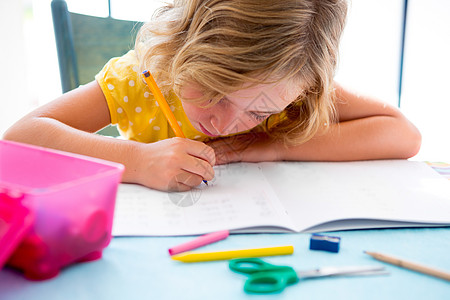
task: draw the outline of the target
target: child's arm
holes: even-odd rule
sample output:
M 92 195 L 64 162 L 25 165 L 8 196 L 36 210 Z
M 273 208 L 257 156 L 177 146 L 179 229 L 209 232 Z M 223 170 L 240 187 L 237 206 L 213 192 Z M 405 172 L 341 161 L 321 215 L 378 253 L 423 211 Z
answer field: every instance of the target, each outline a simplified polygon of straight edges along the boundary
M 121 163 L 126 167 L 122 181 L 127 182 L 137 183 L 161 190 L 188 190 L 192 187 L 200 184 L 203 179 L 212 181 L 214 172 L 211 166 L 215 164 L 214 150 L 202 143 L 185 139 L 177 138 L 169 139 L 155 143 L 148 144 L 111 138 L 92 134 L 110 123 L 110 117 L 105 98 L 97 82 L 91 83 L 67 93 L 50 103 L 32 112 L 13 125 L 4 135 L 5 139 L 47 147 L 104 159 Z
M 240 138 L 225 139 L 211 143 L 216 152 L 217 163 L 225 163 L 235 161 L 271 161 L 284 160 L 307 161 L 342 161 L 376 159 L 404 159 L 414 156 L 419 150 L 421 142 L 421 135 L 414 125 L 406 119 L 398 109 L 392 106 L 368 97 L 359 96 L 335 84 L 337 96 L 336 109 L 338 113 L 339 123 L 331 125 L 328 131 L 323 134 L 319 133 L 309 141 L 303 144 L 286 148 L 279 142 L 270 142 L 266 137 L 258 138 L 253 135 L 242 137 L 241 141 L 248 144 L 242 151 L 230 151 L 230 149 L 239 149 Z M 250 144 L 249 140 L 254 140 Z

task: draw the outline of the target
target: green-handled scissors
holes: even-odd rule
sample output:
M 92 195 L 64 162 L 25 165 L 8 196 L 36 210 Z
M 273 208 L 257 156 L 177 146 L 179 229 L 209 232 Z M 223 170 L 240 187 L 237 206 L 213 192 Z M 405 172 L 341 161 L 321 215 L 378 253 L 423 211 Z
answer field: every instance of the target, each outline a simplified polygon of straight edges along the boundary
M 229 268 L 235 272 L 245 274 L 249 276 L 244 285 L 244 290 L 249 293 L 270 293 L 282 291 L 286 286 L 297 283 L 301 279 L 319 278 L 323 277 L 342 276 L 382 275 L 390 274 L 384 271 L 384 267 L 372 266 L 329 267 L 320 268 L 307 271 L 295 271 L 292 267 L 286 266 L 281 266 L 270 264 L 258 258 L 245 258 L 241 259 L 234 259 L 229 262 Z

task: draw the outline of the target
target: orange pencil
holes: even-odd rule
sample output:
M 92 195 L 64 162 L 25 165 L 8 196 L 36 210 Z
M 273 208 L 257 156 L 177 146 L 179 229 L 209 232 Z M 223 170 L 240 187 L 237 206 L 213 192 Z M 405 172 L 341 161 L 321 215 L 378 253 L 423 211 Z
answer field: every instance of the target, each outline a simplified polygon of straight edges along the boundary
M 163 95 L 156 83 L 156 82 L 151 74 L 147 69 L 142 74 L 147 85 L 149 87 L 153 94 L 162 111 L 169 123 L 169 124 L 177 137 L 186 138 L 180 127 L 175 117 Z M 207 180 L 202 180 L 207 185 L 208 185 Z
M 144 78 L 148 86 L 152 92 L 157 102 L 161 108 L 165 116 L 174 132 L 177 137 L 185 138 L 185 137 L 175 117 L 163 95 L 157 85 L 153 77 L 149 71 L 145 70 L 143 73 Z

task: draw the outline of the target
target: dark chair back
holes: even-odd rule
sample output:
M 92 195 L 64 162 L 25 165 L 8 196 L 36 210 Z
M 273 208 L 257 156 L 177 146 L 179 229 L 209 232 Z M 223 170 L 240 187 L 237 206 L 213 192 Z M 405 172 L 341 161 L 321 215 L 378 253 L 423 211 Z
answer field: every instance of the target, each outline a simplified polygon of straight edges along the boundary
M 52 0 L 51 6 L 60 73 L 63 93 L 94 80 L 94 76 L 98 73 L 109 59 L 115 57 L 120 56 L 124 54 L 134 47 L 134 41 L 137 32 L 143 23 L 138 22 L 114 19 L 110 17 L 104 18 L 74 13 L 68 11 L 67 4 L 64 0 Z

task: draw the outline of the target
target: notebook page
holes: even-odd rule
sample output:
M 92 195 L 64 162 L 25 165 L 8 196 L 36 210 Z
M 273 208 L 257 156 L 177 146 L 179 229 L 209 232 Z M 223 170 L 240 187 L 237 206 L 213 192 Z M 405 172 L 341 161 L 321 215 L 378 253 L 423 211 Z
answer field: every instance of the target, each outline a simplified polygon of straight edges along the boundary
M 293 225 L 286 216 L 285 210 L 262 173 L 261 168 L 258 164 L 231 164 L 215 167 L 215 179 L 208 182 L 209 186 L 203 184 L 191 191 L 179 193 L 167 193 L 153 190 L 142 186 L 131 184 L 120 184 L 118 192 L 113 227 L 113 236 L 161 236 L 202 234 L 219 230 L 266 226 L 284 227 L 288 228 Z
M 274 189 L 295 224 L 296 230 L 309 232 L 348 229 L 371 228 L 436 225 L 437 224 L 450 225 L 450 182 L 442 177 L 424 163 L 404 160 L 378 160 L 376 161 L 337 162 L 308 162 L 266 163 L 262 164 L 263 172 Z

